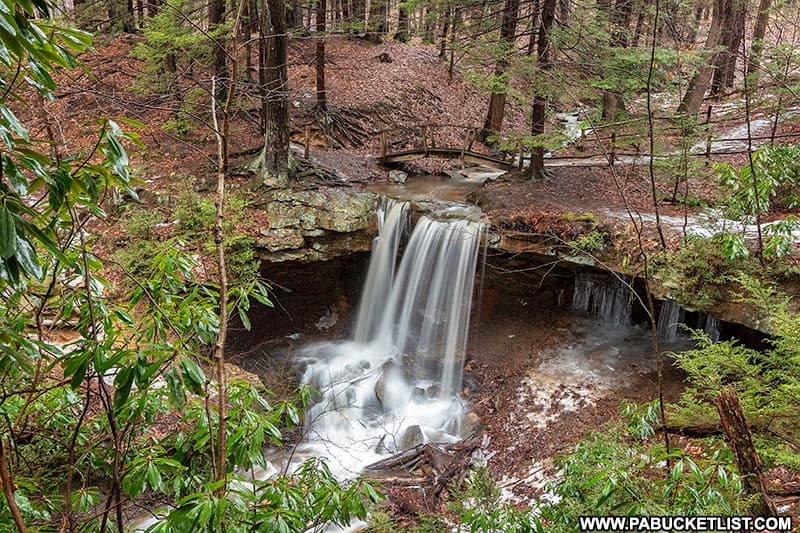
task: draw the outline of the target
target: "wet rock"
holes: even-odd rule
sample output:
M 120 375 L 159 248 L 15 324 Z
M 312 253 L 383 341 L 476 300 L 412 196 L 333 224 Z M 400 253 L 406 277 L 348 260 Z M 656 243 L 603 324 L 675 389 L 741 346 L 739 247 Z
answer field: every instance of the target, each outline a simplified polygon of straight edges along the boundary
M 480 392 L 481 389 L 479 384 L 479 380 L 471 373 L 465 368 L 462 380 L 462 395 L 467 396 Z
M 406 172 L 398 170 L 391 170 L 389 173 L 388 178 L 391 183 L 399 184 L 403 184 L 407 182 L 409 176 Z
M 296 230 L 285 228 L 280 228 L 276 229 L 261 229 L 259 232 L 263 238 L 258 238 L 256 242 L 258 246 L 266 249 L 271 252 L 301 248 L 305 242 L 304 237 Z
M 320 188 L 311 190 L 276 189 L 264 192 L 254 204 L 265 212 L 267 220 L 266 227 L 261 229 L 261 235 L 257 242 L 260 257 L 270 261 L 313 261 L 329 259 L 341 254 L 369 249 L 374 231 L 373 219 L 378 203 L 378 196 L 370 192 L 362 192 L 346 188 Z
M 325 315 L 319 318 L 315 324 L 315 325 L 318 330 L 327 330 L 331 328 L 337 324 L 339 320 L 339 315 L 337 310 L 332 308 L 328 308 Z
M 404 450 L 412 448 L 420 444 L 424 443 L 424 437 L 421 429 L 419 425 L 412 425 L 407 428 L 400 440 L 400 449 Z
M 375 394 L 382 406 L 385 397 L 386 387 L 386 381 L 402 374 L 402 371 L 391 359 L 383 364 L 381 375 L 375 386 Z
M 466 438 L 479 434 L 483 431 L 483 425 L 479 416 L 473 412 L 468 412 L 463 418 L 461 422 L 461 426 L 459 429 L 459 433 Z

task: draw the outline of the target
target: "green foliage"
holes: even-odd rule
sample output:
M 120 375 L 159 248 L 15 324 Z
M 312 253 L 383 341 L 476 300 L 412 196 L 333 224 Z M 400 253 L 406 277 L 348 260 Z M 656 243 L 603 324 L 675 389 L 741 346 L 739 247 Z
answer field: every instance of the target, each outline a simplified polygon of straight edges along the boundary
M 800 207 L 800 146 L 789 146 L 767 145 L 752 153 L 753 163 L 738 169 L 728 163 L 716 163 L 715 168 L 719 175 L 720 183 L 730 192 L 727 203 L 729 216 L 742 217 L 748 215 L 767 214 L 773 206 L 787 208 Z
M 731 255 L 737 248 L 733 247 L 738 241 L 726 243 L 727 239 L 734 239 L 736 235 L 724 234 L 709 239 L 694 235 L 688 236 L 677 250 L 666 252 L 654 259 L 654 276 L 674 297 L 687 304 L 701 308 L 707 305 L 719 295 L 721 288 L 727 281 L 736 265 L 731 261 Z
M 249 486 L 239 473 L 264 462 L 264 449 L 282 444 L 282 430 L 298 426 L 309 392 L 301 391 L 295 399 L 267 402 L 265 390 L 233 381 L 224 396 L 229 406 L 227 430 L 228 486 L 214 480 L 210 464 L 219 421 L 215 406 L 217 387 L 206 375 L 202 355 L 217 339 L 220 326 L 218 285 L 197 278 L 202 267 L 185 242 L 177 238 L 161 243 L 151 228 L 162 216 L 134 208 L 121 215 L 129 228 L 128 247 L 151 255 L 137 263 L 128 302 L 108 299 L 109 283 L 98 274 L 104 267 L 86 239 L 86 230 L 103 231 L 101 201 L 118 188 L 135 200 L 125 147 L 138 143 L 135 136 L 124 132 L 119 124 L 131 121 L 100 121 L 93 150 L 80 156 L 60 153 L 57 159 L 36 150 L 45 142 L 32 136 L 14 113 L 13 105 L 35 105 L 22 99 L 37 91 L 47 99 L 55 92 L 54 70 L 75 66 L 75 54 L 88 48 L 89 35 L 52 25 L 44 2 L 0 0 L 0 133 L 2 176 L 0 183 L 0 390 L 0 437 L 5 465 L 13 474 L 14 501 L 30 529 L 49 530 L 68 519 L 82 522 L 84 530 L 124 530 L 109 511 L 146 491 L 160 493 L 174 508 L 159 531 L 296 531 L 329 523 L 342 525 L 366 515 L 368 505 L 381 499 L 375 489 L 363 481 L 340 485 L 321 461 L 310 461 L 294 474 Z M 244 320 L 253 300 L 269 306 L 268 287 L 251 272 L 231 285 L 229 309 Z M 212 222 L 203 203 L 199 217 L 185 209 L 184 235 L 206 242 Z M 0 508 L 0 530 L 15 528 L 8 500 Z M 70 337 L 59 343 L 48 335 L 63 327 Z M 110 505 L 98 507 L 100 486 Z M 231 246 L 245 247 L 245 240 L 238 235 Z M 234 198 L 230 209 L 242 211 Z M 253 256 L 243 256 L 242 266 Z
M 616 425 L 605 431 L 592 433 L 581 441 L 570 454 L 556 460 L 559 478 L 548 486 L 552 502 L 541 505 L 541 522 L 546 524 L 545 531 L 575 531 L 578 527 L 578 517 L 590 515 L 735 515 L 746 512 L 748 500 L 743 496 L 743 486 L 733 466 L 731 454 L 724 447 L 703 458 L 685 456 L 679 453 L 666 454 L 661 446 L 636 440 L 631 441 L 623 427 Z M 666 469 L 666 458 L 671 458 L 672 469 Z
M 451 490 L 451 501 L 447 509 L 456 516 L 457 523 L 473 532 L 480 531 L 509 531 L 526 532 L 534 530 L 530 512 L 518 510 L 508 503 L 501 501 L 501 490 L 491 478 L 489 470 L 484 466 L 476 466 L 462 483 Z M 431 528 L 420 531 L 446 531 L 450 528 L 442 529 Z
M 375 510 L 370 513 L 367 530 L 372 533 L 393 533 L 398 528 L 387 511 L 380 510 Z
M 583 233 L 567 244 L 581 251 L 588 252 L 593 252 L 601 250 L 606 247 L 607 233 L 595 228 L 586 233 Z
M 746 417 L 754 432 L 759 434 L 759 450 L 767 463 L 796 466 L 800 461 L 796 453 L 792 454 L 784 443 L 795 439 L 798 433 L 798 416 L 794 408 L 800 396 L 800 316 L 791 311 L 788 301 L 771 287 L 748 277 L 740 276 L 736 279 L 746 292 L 739 301 L 755 307 L 761 315 L 765 316 L 774 335 L 767 350 L 760 351 L 745 347 L 734 341 L 712 343 L 701 333 L 696 333 L 694 337 L 697 348 L 674 355 L 676 364 L 688 374 L 690 385 L 684 392 L 675 412 L 682 423 L 716 423 L 719 419 L 713 402 L 721 389 L 731 386 L 737 391 Z

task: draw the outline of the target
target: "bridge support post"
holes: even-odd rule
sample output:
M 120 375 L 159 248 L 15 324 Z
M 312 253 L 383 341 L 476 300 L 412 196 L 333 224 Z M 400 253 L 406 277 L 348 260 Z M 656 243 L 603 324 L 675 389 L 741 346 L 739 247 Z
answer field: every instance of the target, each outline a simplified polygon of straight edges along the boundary
M 386 133 L 384 132 L 380 132 L 381 155 L 381 161 L 385 160 L 387 152 Z

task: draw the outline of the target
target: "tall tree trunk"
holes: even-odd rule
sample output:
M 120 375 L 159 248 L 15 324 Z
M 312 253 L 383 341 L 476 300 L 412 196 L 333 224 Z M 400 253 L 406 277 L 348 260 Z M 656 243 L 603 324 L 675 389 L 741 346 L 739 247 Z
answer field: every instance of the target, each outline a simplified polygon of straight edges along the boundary
M 286 25 L 288 29 L 293 30 L 302 29 L 303 21 L 301 4 L 300 0 L 290 0 L 287 2 L 286 15 Z
M 325 42 L 326 20 L 326 0 L 317 0 L 316 7 L 316 86 L 317 110 L 323 112 L 327 112 L 327 101 L 325 85 Z
M 772 0 L 760 0 L 758 8 L 758 12 L 752 36 L 752 42 L 746 71 L 747 75 L 756 74 L 760 71 L 760 60 L 764 45 L 764 40 L 769 20 L 770 12 L 772 4 Z
M 552 68 L 550 33 L 554 23 L 557 0 L 544 0 L 541 15 L 541 22 L 539 30 L 537 66 L 540 71 L 546 71 Z M 541 91 L 536 90 L 533 98 L 531 135 L 540 137 L 545 131 L 546 107 L 547 103 L 546 96 Z M 539 178 L 546 177 L 544 165 L 544 147 L 534 147 L 531 152 L 530 173 L 531 178 Z
M 722 40 L 721 44 L 724 48 L 717 57 L 716 68 L 713 75 L 711 89 L 712 94 L 718 94 L 732 86 L 735 76 L 735 69 L 745 28 L 746 0 L 731 0 L 726 6 L 722 32 Z
M 610 46 L 624 49 L 628 47 L 628 35 L 631 16 L 632 0 L 617 0 L 613 4 L 610 2 L 602 3 L 598 2 L 598 6 L 604 6 L 608 11 L 608 16 L 611 28 Z M 603 106 L 602 113 L 603 120 L 616 120 L 627 115 L 622 94 L 617 91 L 609 90 L 604 90 L 602 101 Z
M 383 35 L 385 35 L 387 31 L 387 0 L 371 0 L 369 8 L 368 40 L 376 44 L 381 43 Z
M 434 35 L 435 17 L 430 8 L 426 8 L 424 18 L 424 25 L 423 42 L 430 44 L 434 42 Z
M 570 0 L 559 0 L 558 4 L 559 10 L 559 14 L 558 21 L 560 25 L 565 26 L 569 24 L 570 17 L 571 11 L 571 4 Z
M 711 25 L 705 44 L 705 51 L 710 54 L 705 64 L 700 67 L 689 83 L 686 92 L 678 109 L 678 113 L 696 114 L 698 113 L 711 80 L 718 53 L 715 49 L 719 46 L 722 38 L 722 27 L 726 6 L 732 0 L 714 0 L 714 6 Z
M 453 9 L 449 3 L 445 10 L 443 15 L 441 36 L 440 43 L 439 58 L 446 58 L 446 45 L 450 27 Z
M 351 20 L 354 27 L 362 30 L 366 28 L 366 0 L 352 0 Z
M 483 128 L 480 137 L 484 142 L 492 135 L 500 133 L 504 116 L 506 97 L 506 87 L 490 95 L 489 107 Z M 503 11 L 500 38 L 506 47 L 513 49 L 515 45 L 514 41 L 519 7 L 519 0 L 506 0 Z M 508 64 L 507 59 L 503 56 L 496 63 L 494 75 L 498 78 L 504 74 Z M 500 53 L 508 53 L 509 49 Z
M 776 511 L 774 505 L 767 497 L 764 481 L 764 477 L 761 462 L 753 444 L 751 432 L 744 415 L 741 404 L 734 388 L 729 385 L 727 389 L 720 391 L 715 403 L 726 435 L 745 488 L 745 492 L 756 497 L 756 502 L 751 510 L 753 514 L 764 516 L 776 516 Z
M 229 82 L 227 78 L 226 53 L 224 44 L 225 40 L 222 35 L 217 35 L 212 43 L 213 73 L 214 77 L 218 80 L 215 95 L 216 98 L 220 101 L 224 100 L 227 93 Z M 208 15 L 209 31 L 213 33 L 225 22 L 225 0 L 209 0 L 208 9 Z
M 275 187 L 284 187 L 288 182 L 289 140 L 288 90 L 287 58 L 286 13 L 284 0 L 266 0 L 267 8 L 262 22 L 265 60 L 264 77 L 265 128 L 264 159 L 260 184 Z
M 399 5 L 398 18 L 398 24 L 396 33 L 394 35 L 395 40 L 399 41 L 404 43 L 408 41 L 408 12 L 406 7 L 402 1 Z
M 533 2 L 530 16 L 529 29 L 530 35 L 526 53 L 528 56 L 532 56 L 536 50 L 537 27 L 537 23 L 539 19 L 541 7 L 541 0 L 533 0 Z
M 646 14 L 646 10 L 645 7 L 640 5 L 638 8 L 635 28 L 633 34 L 633 39 L 631 43 L 631 47 L 638 47 L 640 42 L 644 27 L 644 22 Z

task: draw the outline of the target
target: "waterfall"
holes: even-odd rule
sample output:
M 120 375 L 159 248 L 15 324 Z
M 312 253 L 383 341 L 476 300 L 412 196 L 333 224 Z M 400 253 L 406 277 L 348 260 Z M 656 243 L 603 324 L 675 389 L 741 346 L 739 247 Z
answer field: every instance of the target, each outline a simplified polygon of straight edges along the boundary
M 384 455 L 428 441 L 453 442 L 459 438 L 463 404 L 459 396 L 478 251 L 484 226 L 478 221 L 422 216 L 414 228 L 397 267 L 396 256 L 403 231 L 407 224 L 407 203 L 388 203 L 379 213 L 379 234 L 375 241 L 352 341 L 319 344 L 308 347 L 302 353 L 307 365 L 303 380 L 321 391 L 306 415 L 306 449 L 311 453 L 329 458 L 334 474 L 352 474 Z
M 683 322 L 683 317 L 684 311 L 674 300 L 664 300 L 661 305 L 657 325 L 657 332 L 664 340 L 671 341 L 676 339 L 678 335 L 678 325 Z
M 703 328 L 710 341 L 715 343 L 720 340 L 720 320 L 709 315 L 705 315 L 705 322 Z
M 631 324 L 631 311 L 633 299 L 633 291 L 631 287 L 618 278 L 613 277 L 610 283 L 598 280 L 596 276 L 582 273 L 577 273 L 575 280 L 575 285 L 571 307 L 576 310 L 587 313 L 591 316 L 600 318 L 606 323 L 617 326 Z
M 401 239 L 408 225 L 408 204 L 404 202 L 397 202 L 389 199 L 377 210 L 378 233 L 373 242 L 372 252 L 367 277 L 363 287 L 354 336 L 356 342 L 366 342 L 374 337 L 381 322 L 380 309 L 389 299 L 394 278 L 396 260 Z

